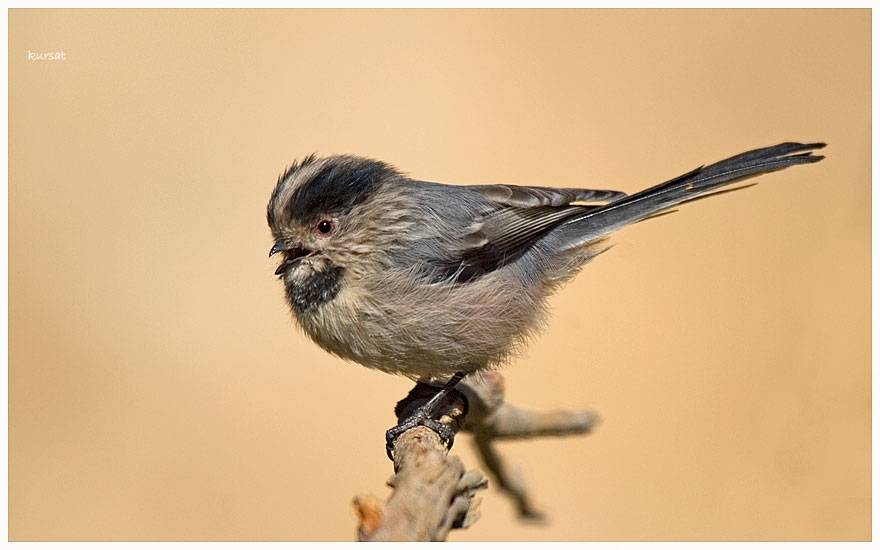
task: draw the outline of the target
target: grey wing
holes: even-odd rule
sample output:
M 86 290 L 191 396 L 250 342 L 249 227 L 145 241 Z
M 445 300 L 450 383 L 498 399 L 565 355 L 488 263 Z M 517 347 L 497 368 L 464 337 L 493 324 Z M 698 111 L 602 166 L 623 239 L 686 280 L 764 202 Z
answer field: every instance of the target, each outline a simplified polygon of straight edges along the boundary
M 622 192 L 587 189 L 560 189 L 548 187 L 524 187 L 507 185 L 448 186 L 421 182 L 422 199 L 432 201 L 445 228 L 431 236 L 417 240 L 407 249 L 399 251 L 395 260 L 398 265 L 416 267 L 425 281 L 432 284 L 465 284 L 515 261 L 551 231 L 571 218 L 583 215 L 609 201 L 627 196 Z M 595 204 L 570 204 L 574 202 L 586 202 Z
M 457 282 L 466 282 L 515 261 L 532 246 L 565 221 L 627 196 L 624 192 L 610 190 L 539 187 L 507 185 L 481 185 L 466 187 L 498 206 L 483 216 L 459 242 L 463 245 L 443 272 L 447 279 Z M 576 203 L 593 203 L 589 205 L 573 205 Z
M 503 205 L 517 207 L 551 206 L 555 207 L 564 206 L 575 202 L 598 203 L 607 203 L 625 197 L 626 193 L 620 191 L 608 190 L 522 186 L 498 184 L 496 185 L 484 185 L 468 186 L 469 189 L 478 193 L 488 200 Z
M 627 196 L 623 192 L 608 190 L 576 189 L 503 185 L 454 186 L 418 181 L 418 191 L 423 200 L 430 203 L 435 213 L 434 219 L 443 221 L 432 235 L 413 241 L 410 246 L 396 252 L 394 260 L 397 265 L 415 267 L 426 282 L 433 284 L 465 284 L 515 261 L 554 229 L 574 217 L 583 215 L 610 202 Z
M 456 239 L 452 239 L 444 245 L 439 246 L 422 243 L 409 249 L 407 255 L 418 254 L 419 250 L 442 250 L 442 254 L 423 255 L 418 261 L 421 265 L 421 273 L 429 283 L 459 284 L 467 283 L 517 260 L 537 242 L 565 221 L 584 214 L 594 207 L 573 205 L 560 207 L 543 206 L 533 207 L 505 207 L 488 214 L 474 223 Z

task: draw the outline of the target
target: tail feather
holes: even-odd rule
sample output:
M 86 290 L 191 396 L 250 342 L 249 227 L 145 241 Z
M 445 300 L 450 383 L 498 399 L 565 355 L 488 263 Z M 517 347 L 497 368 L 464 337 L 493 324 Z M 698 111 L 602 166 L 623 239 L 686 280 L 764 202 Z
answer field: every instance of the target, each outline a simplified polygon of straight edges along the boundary
M 594 209 L 567 221 L 547 237 L 554 239 L 558 251 L 578 246 L 600 238 L 627 225 L 664 213 L 668 209 L 680 204 L 733 190 L 719 188 L 762 174 L 781 170 L 791 166 L 818 162 L 825 157 L 812 154 L 812 150 L 824 148 L 826 143 L 783 143 L 778 145 L 746 152 L 708 166 L 703 166 L 676 178 Z

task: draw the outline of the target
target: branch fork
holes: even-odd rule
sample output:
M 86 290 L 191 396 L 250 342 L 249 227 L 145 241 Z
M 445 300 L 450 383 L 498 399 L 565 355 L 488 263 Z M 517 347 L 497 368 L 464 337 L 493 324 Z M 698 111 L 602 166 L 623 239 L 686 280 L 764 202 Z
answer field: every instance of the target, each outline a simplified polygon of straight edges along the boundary
M 358 539 L 362 541 L 444 541 L 451 529 L 468 527 L 478 519 L 480 499 L 475 494 L 489 485 L 486 477 L 479 471 L 467 469 L 458 457 L 448 455 L 448 450 L 438 435 L 429 428 L 418 426 L 403 433 L 396 442 L 393 453 L 395 473 L 388 482 L 393 491 L 385 503 L 371 495 L 355 497 L 353 502 L 358 519 Z M 467 376 L 440 407 L 440 421 L 451 426 L 454 430 L 470 432 L 483 463 L 503 491 L 516 502 L 520 519 L 542 522 L 544 515 L 533 505 L 523 479 L 509 470 L 494 445 L 495 440 L 521 439 L 589 433 L 599 422 L 599 415 L 592 411 L 561 411 L 539 412 L 526 410 L 504 402 L 504 378 L 498 371 Z M 399 418 L 405 418 L 408 413 L 431 398 L 437 391 L 436 387 L 420 383 L 394 409 Z

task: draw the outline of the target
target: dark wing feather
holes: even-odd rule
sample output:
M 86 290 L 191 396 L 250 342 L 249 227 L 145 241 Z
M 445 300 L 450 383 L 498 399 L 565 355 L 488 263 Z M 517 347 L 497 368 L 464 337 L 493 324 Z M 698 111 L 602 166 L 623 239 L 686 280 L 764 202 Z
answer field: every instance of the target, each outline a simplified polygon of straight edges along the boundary
M 627 195 L 621 191 L 584 189 L 516 186 L 512 185 L 480 185 L 466 187 L 494 204 L 472 227 L 472 231 L 459 238 L 455 253 L 439 261 L 432 262 L 431 279 L 436 282 L 466 283 L 517 260 L 532 246 L 558 225 L 575 216 L 582 215 L 603 204 L 623 198 Z M 575 202 L 598 203 L 594 206 L 571 205 Z
M 466 283 L 516 260 L 533 245 L 553 229 L 572 217 L 582 215 L 596 206 L 537 206 L 535 207 L 503 207 L 489 214 L 480 223 L 475 225 L 473 232 L 462 236 L 454 253 L 442 258 L 435 258 L 431 263 L 431 282 Z

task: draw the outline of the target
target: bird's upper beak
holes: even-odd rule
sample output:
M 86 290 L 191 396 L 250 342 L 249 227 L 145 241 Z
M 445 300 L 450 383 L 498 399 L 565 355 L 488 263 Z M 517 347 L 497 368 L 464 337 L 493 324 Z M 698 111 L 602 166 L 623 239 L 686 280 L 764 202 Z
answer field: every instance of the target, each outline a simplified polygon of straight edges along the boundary
M 269 257 L 270 257 L 279 252 L 291 249 L 293 247 L 281 240 L 275 242 L 269 252 Z

